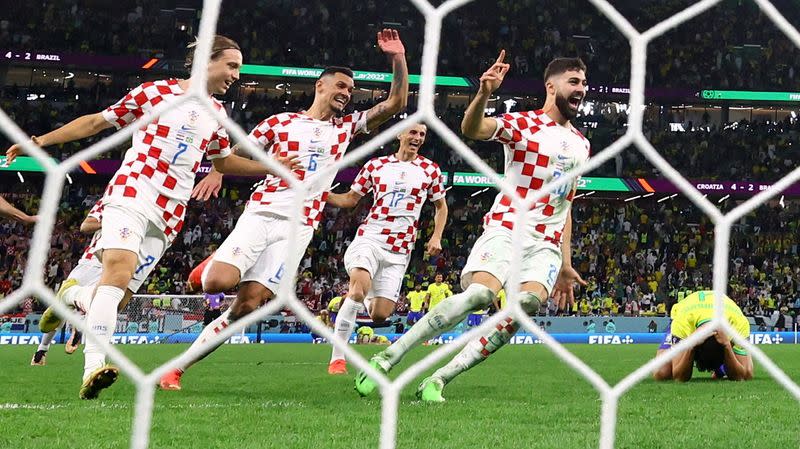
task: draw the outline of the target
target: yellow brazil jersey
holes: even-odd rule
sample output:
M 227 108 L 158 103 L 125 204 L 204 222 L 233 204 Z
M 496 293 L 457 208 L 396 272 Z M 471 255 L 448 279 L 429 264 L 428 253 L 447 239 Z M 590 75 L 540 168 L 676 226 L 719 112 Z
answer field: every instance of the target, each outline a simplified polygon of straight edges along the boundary
M 372 337 L 371 340 L 372 343 L 381 344 L 386 344 L 390 343 L 389 338 L 383 335 L 377 334 Z
M 340 308 L 343 297 L 341 296 L 337 296 L 333 298 L 332 298 L 328 304 L 327 308 L 329 312 L 334 312 L 332 313 L 338 312 L 339 308 Z
M 671 335 L 679 339 L 685 339 L 690 335 L 701 325 L 713 319 L 714 295 L 713 291 L 698 291 L 687 296 L 681 301 L 673 306 L 671 314 Z M 745 339 L 749 337 L 750 331 L 750 324 L 736 303 L 726 296 L 724 302 L 724 313 L 725 317 L 736 332 Z M 747 355 L 746 351 L 738 345 L 734 345 L 733 349 L 736 354 Z
M 422 306 L 424 302 L 426 296 L 426 292 L 422 291 L 416 292 L 418 291 L 412 291 L 407 294 L 407 298 L 409 302 L 409 310 L 413 312 L 418 312 L 422 310 Z
M 497 297 L 498 302 L 500 309 L 504 309 L 506 305 L 506 294 L 504 289 L 502 289 L 498 292 Z
M 362 326 L 358 328 L 356 332 L 359 337 L 366 336 L 372 337 L 375 334 L 374 329 L 368 326 Z
M 433 283 L 428 286 L 427 292 L 430 296 L 429 306 L 429 310 L 431 310 L 440 302 L 446 298 L 452 295 L 450 288 L 447 283 L 442 283 L 438 285 L 435 283 Z

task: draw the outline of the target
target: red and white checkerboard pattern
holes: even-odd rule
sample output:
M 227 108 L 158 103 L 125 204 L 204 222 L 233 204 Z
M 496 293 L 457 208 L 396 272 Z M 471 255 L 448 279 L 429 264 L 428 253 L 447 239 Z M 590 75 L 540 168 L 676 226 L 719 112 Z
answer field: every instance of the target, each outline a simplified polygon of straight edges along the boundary
M 497 118 L 497 130 L 491 139 L 503 143 L 506 156 L 505 176 L 523 199 L 539 190 L 543 186 L 588 159 L 590 152 L 589 141 L 572 127 L 560 126 L 541 110 L 515 113 L 509 113 Z M 578 180 L 538 200 L 528 212 L 526 225 L 530 228 L 530 237 L 547 241 L 560 247 L 562 234 Z M 516 209 L 512 205 L 511 197 L 499 192 L 491 209 L 484 217 L 484 228 L 501 226 L 513 230 Z
M 351 186 L 352 190 L 363 196 L 371 192 L 373 196 L 373 203 L 370 212 L 358 230 L 357 235 L 367 237 L 380 243 L 383 248 L 396 253 L 408 254 L 413 250 L 417 234 L 418 220 L 423 206 L 428 199 L 435 201 L 444 198 L 445 192 L 441 170 L 437 164 L 422 156 L 407 162 L 398 160 L 394 154 L 372 159 L 362 168 Z
M 331 184 L 335 178 L 335 172 L 328 173 L 325 180 L 316 180 L 322 170 L 338 161 L 345 153 L 352 139 L 361 132 L 366 132 L 366 112 L 357 112 L 327 121 L 316 120 L 302 113 L 283 113 L 271 116 L 260 123 L 252 130 L 249 136 L 252 141 L 272 154 L 284 157 L 295 153 L 301 166 L 293 172 L 299 180 L 314 182 L 314 187 L 304 202 L 303 219 L 305 224 L 316 228 L 319 224 Z M 294 193 L 287 182 L 276 176 L 268 175 L 264 183 L 253 192 L 246 206 L 248 211 L 271 213 L 286 217 L 291 217 L 294 200 Z
M 79 263 L 82 261 L 88 261 L 93 259 L 96 246 L 100 236 L 100 232 L 96 231 L 93 235 L 89 243 L 82 254 Z M 87 215 L 87 219 L 89 217 L 97 219 L 98 221 L 102 221 L 102 215 L 104 207 L 104 197 L 101 197 L 92 207 Z
M 195 182 L 195 173 L 199 167 L 204 154 L 211 159 L 230 155 L 230 146 L 226 130 L 210 115 L 196 99 L 190 100 L 165 112 L 157 119 L 139 129 L 133 136 L 132 146 L 126 154 L 125 160 L 108 185 L 105 196 L 111 201 L 120 201 L 126 207 L 134 208 L 142 212 L 171 238 L 182 228 L 185 209 Z M 126 126 L 159 104 L 185 94 L 178 81 L 172 79 L 145 83 L 135 88 L 118 102 L 102 112 L 105 119 L 119 128 Z M 212 100 L 218 111 L 225 112 L 222 103 Z

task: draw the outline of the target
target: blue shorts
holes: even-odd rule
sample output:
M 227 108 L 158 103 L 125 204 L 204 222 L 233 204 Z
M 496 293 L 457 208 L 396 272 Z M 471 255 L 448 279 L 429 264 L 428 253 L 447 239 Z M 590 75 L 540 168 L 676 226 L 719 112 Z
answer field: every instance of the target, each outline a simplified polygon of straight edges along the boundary
M 678 343 L 681 339 L 674 337 L 671 333 L 671 321 L 666 328 L 666 332 L 665 337 L 657 350 L 666 350 L 670 349 L 673 345 Z
M 413 312 L 414 311 L 409 311 L 407 315 L 407 322 L 412 321 L 416 322 L 420 320 L 424 315 L 425 314 L 421 311 Z
M 468 326 L 479 326 L 482 322 L 484 318 L 487 315 L 483 314 L 470 314 L 468 317 L 467 322 Z

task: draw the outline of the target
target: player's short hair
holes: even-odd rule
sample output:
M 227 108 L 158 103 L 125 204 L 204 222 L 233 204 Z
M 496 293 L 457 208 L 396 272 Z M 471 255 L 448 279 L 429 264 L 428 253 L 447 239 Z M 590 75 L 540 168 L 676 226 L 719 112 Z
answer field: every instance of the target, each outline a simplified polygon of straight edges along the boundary
M 694 360 L 695 364 L 700 371 L 713 371 L 720 367 L 724 361 L 724 349 L 722 345 L 716 341 L 715 337 L 711 335 L 698 346 L 694 350 Z
M 544 72 L 544 78 L 545 82 L 553 76 L 559 75 L 568 71 L 581 71 L 586 72 L 587 69 L 585 63 L 578 57 L 573 58 L 557 57 L 552 60 L 547 66 Z
M 351 68 L 340 66 L 331 66 L 324 68 L 320 75 L 319 74 L 318 80 L 325 76 L 332 75 L 336 73 L 341 73 L 351 78 L 354 78 L 354 73 Z
M 210 60 L 216 60 L 225 50 L 232 49 L 241 51 L 241 49 L 237 42 L 223 35 L 215 35 L 213 39 Z M 199 41 L 195 41 L 187 46 L 187 53 L 184 64 L 184 68 L 191 69 L 194 57 L 194 50 Z

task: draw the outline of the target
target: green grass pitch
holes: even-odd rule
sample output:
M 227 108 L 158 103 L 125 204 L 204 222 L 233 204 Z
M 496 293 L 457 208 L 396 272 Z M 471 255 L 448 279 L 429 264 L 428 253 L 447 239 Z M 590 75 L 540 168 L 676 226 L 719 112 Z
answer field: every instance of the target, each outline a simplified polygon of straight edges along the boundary
M 226 345 L 184 375 L 184 391 L 156 393 L 150 449 L 265 448 L 375 448 L 379 445 L 380 399 L 360 399 L 353 390 L 352 376 L 331 377 L 325 373 L 330 350 L 328 345 L 278 344 L 270 345 Z M 415 401 L 416 383 L 408 386 L 401 396 L 397 447 L 411 449 L 504 448 L 598 448 L 601 399 L 592 387 L 542 346 L 509 346 L 446 388 L 447 404 L 427 405 Z M 711 381 L 706 373 L 695 373 L 695 380 L 686 384 L 642 382 L 624 396 L 619 403 L 616 448 L 687 448 L 797 448 L 800 444 L 800 405 L 758 365 L 755 381 L 743 383 Z M 77 398 L 83 354 L 65 355 L 61 345 L 52 346 L 46 367 L 28 366 L 34 346 L 2 346 L 0 354 L 0 449 L 90 449 L 125 448 L 129 446 L 135 389 L 125 376 L 95 402 L 82 401 Z M 566 345 L 613 384 L 647 360 L 655 352 L 655 345 L 605 346 Z M 120 346 L 124 352 L 147 371 L 187 348 L 183 345 Z M 796 346 L 764 347 L 767 353 L 794 381 L 800 381 L 800 359 Z M 416 349 L 398 371 L 433 348 Z M 370 355 L 380 347 L 360 345 L 357 350 Z

